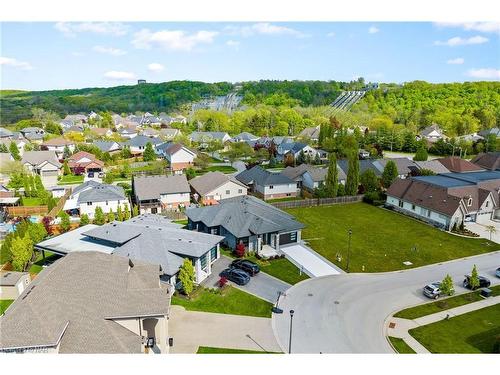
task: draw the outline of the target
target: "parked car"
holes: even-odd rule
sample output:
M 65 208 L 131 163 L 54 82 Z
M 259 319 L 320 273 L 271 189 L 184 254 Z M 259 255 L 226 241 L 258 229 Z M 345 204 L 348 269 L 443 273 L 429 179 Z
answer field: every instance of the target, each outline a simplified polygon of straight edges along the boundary
M 88 172 L 88 178 L 94 178 L 94 172 Z
M 489 287 L 491 283 L 490 280 L 485 277 L 482 276 L 478 276 L 479 282 L 479 288 Z M 465 275 L 465 278 L 463 282 L 463 286 L 468 289 L 472 289 L 470 285 L 470 275 Z
M 104 172 L 99 172 L 98 175 L 99 178 L 103 178 L 104 176 Z
M 258 265 L 251 261 L 243 259 L 236 259 L 231 263 L 231 267 L 237 268 L 242 270 L 246 272 L 251 276 L 255 276 L 256 274 L 260 272 L 260 268 Z
M 440 298 L 441 292 L 440 290 L 441 282 L 435 282 L 427 285 L 423 288 L 423 294 L 427 297 L 434 299 Z
M 500 267 L 496 269 L 496 273 L 495 273 L 497 277 L 499 277 L 500 279 Z
M 227 268 L 220 273 L 219 276 L 224 277 L 229 280 L 239 285 L 246 285 L 250 280 L 250 276 L 244 271 L 240 269 L 236 268 Z

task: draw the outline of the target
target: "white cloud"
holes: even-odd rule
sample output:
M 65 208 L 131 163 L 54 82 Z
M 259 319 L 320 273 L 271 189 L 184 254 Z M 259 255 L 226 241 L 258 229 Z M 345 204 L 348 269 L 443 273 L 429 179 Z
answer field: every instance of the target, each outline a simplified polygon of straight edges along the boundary
M 439 22 L 434 24 L 439 27 L 450 27 L 461 28 L 467 31 L 474 31 L 488 33 L 500 33 L 500 22 Z
M 328 34 L 327 32 L 327 37 L 334 37 L 337 35 L 333 32 L 329 32 Z
M 237 50 L 239 49 L 240 43 L 239 41 L 232 40 L 228 40 L 227 42 L 226 40 L 226 45 L 233 48 Z
M 152 63 L 148 65 L 148 70 L 152 72 L 160 72 L 164 70 L 164 66 L 162 64 L 158 63 Z
M 126 54 L 127 52 L 123 50 L 117 48 L 101 46 L 99 44 L 98 46 L 94 46 L 93 49 L 96 52 L 110 55 L 115 56 L 121 56 Z
M 33 69 L 32 65 L 28 62 L 22 61 L 20 61 L 14 58 L 4 57 L 0 57 L 0 66 L 7 66 L 20 69 L 23 70 L 31 70 Z
M 121 23 L 115 22 L 87 22 L 77 23 L 58 22 L 54 26 L 57 30 L 61 32 L 67 36 L 76 36 L 76 34 L 81 33 L 89 32 L 90 33 L 103 34 L 117 36 L 122 36 L 127 34 L 129 27 Z
M 451 38 L 446 41 L 435 41 L 434 44 L 437 45 L 443 45 L 452 47 L 456 46 L 465 45 L 474 45 L 481 44 L 485 43 L 489 41 L 489 39 L 482 36 L 473 36 L 475 37 L 463 38 L 459 37 L 455 37 Z
M 483 79 L 500 79 L 500 69 L 488 68 L 482 68 L 480 69 L 472 69 L 467 72 L 467 75 L 471 77 Z
M 152 32 L 148 29 L 143 29 L 135 34 L 132 41 L 133 47 L 140 49 L 150 49 L 153 47 L 160 47 L 166 49 L 175 50 L 190 51 L 199 44 L 210 44 L 219 33 L 214 31 L 204 31 L 204 30 L 189 34 L 181 30 L 163 30 L 155 32 Z
M 465 62 L 464 58 L 459 57 L 457 58 L 447 60 L 447 64 L 456 65 L 460 65 L 464 63 Z
M 308 37 L 309 35 L 301 32 L 295 29 L 284 26 L 272 24 L 267 22 L 261 22 L 263 23 L 258 23 L 248 26 L 227 26 L 223 29 L 230 34 L 236 35 L 240 35 L 245 37 L 249 37 L 255 35 L 287 35 L 294 36 L 300 38 Z
M 370 34 L 374 34 L 379 32 L 380 31 L 377 27 L 373 26 L 372 26 L 368 29 L 368 33 Z
M 132 72 L 118 71 L 109 71 L 104 74 L 105 79 L 106 78 L 112 80 L 116 80 L 120 81 L 129 80 L 135 79 L 135 74 L 131 73 Z

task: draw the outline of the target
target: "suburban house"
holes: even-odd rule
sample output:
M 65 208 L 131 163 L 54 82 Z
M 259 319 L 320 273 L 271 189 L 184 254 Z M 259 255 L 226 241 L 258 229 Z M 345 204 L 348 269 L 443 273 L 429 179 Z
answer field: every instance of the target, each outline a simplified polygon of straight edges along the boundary
M 40 175 L 43 185 L 46 187 L 57 185 L 57 179 L 61 172 L 62 165 L 59 161 L 55 151 L 26 151 L 23 156 L 21 162 L 26 169 L 31 173 Z
M 71 133 L 72 132 L 76 133 L 80 133 L 84 131 L 85 128 L 84 125 L 80 124 L 78 125 L 72 125 L 63 129 L 63 134 Z
M 478 136 L 479 135 L 486 139 L 487 137 L 492 136 L 496 136 L 498 139 L 500 136 L 500 128 L 496 127 L 492 127 L 494 128 L 482 130 L 478 132 Z
M 373 160 L 372 163 L 379 171 L 381 175 L 382 174 L 387 163 L 391 160 L 396 164 L 398 173 L 398 177 L 403 179 L 411 175 L 412 172 L 417 166 L 414 161 L 409 159 L 405 157 L 400 158 L 380 159 Z
M 304 129 L 299 133 L 298 137 L 300 138 L 304 138 L 309 139 L 314 142 L 319 142 L 320 126 L 315 126 L 317 127 L 309 127 Z
M 188 217 L 188 229 L 224 236 L 224 244 L 233 250 L 238 243 L 243 243 L 248 251 L 260 253 L 278 253 L 281 246 L 300 242 L 301 230 L 304 226 L 292 216 L 259 199 L 252 196 L 241 196 L 222 200 L 217 205 L 186 209 L 186 213 Z
M 156 149 L 157 153 L 163 157 L 169 162 L 169 166 L 171 170 L 175 173 L 180 173 L 187 168 L 194 166 L 194 160 L 196 157 L 196 153 L 179 143 L 164 143 L 157 146 Z
M 195 131 L 190 134 L 188 138 L 192 142 L 199 144 L 200 147 L 203 148 L 207 147 L 209 142 L 214 141 L 218 141 L 223 145 L 231 139 L 228 133 L 222 132 L 201 132 Z
M 64 128 L 63 122 L 65 125 L 70 124 L 69 126 L 78 125 L 84 124 L 88 122 L 88 118 L 86 115 L 82 114 L 78 114 L 70 115 L 69 114 L 62 120 L 61 124 Z
M 220 256 L 219 244 L 224 238 L 216 235 L 194 232 L 183 228 L 183 225 L 175 223 L 162 215 L 144 214 L 132 218 L 123 222 L 116 221 L 100 226 L 90 224 L 73 230 L 59 236 L 48 239 L 35 245 L 36 249 L 43 252 L 48 251 L 64 256 L 71 253 L 94 251 L 130 258 L 134 263 L 137 261 L 151 264 L 160 265 L 160 280 L 173 286 L 177 285 L 177 275 L 181 266 L 186 258 L 191 261 L 195 272 L 195 283 L 200 283 L 212 273 L 212 265 Z
M 18 298 L 24 291 L 31 282 L 31 278 L 29 272 L 4 271 L 0 271 L 0 300 L 14 300 Z
M 95 155 L 84 151 L 79 151 L 71 156 L 67 159 L 69 168 L 75 173 L 79 171 L 84 173 L 93 172 L 101 172 L 104 166 L 104 162 L 96 158 Z
M 5 139 L 3 138 L 11 139 L 13 136 L 13 132 L 5 128 L 0 126 L 0 139 Z
M 487 153 L 481 153 L 479 154 L 473 159 L 470 161 L 481 168 L 488 170 L 500 170 L 500 152 L 491 152 Z
M 119 186 L 99 183 L 93 180 L 89 180 L 73 189 L 64 206 L 64 210 L 78 215 L 87 214 L 92 220 L 95 215 L 95 211 L 97 207 L 101 208 L 104 214 L 111 212 L 116 213 L 119 206 L 123 212 L 126 206 L 130 212 L 131 209 L 129 201 L 124 192 L 123 188 Z
M 308 145 L 304 143 L 296 142 L 292 142 L 288 143 L 284 143 L 280 144 L 277 148 L 278 158 L 280 160 L 284 160 L 287 155 L 289 155 L 294 159 L 292 160 L 296 160 L 302 152 L 306 158 L 310 158 L 311 160 L 315 158 L 317 153 L 316 149 L 315 149 Z
M 15 302 L 9 307 L 1 319 L 0 352 L 15 353 L 107 353 L 144 353 L 151 350 L 156 353 L 168 353 L 168 319 L 170 300 L 170 287 L 160 283 L 160 266 L 132 260 L 125 257 L 94 251 L 83 251 L 69 254 L 42 271 Z M 61 237 L 61 247 L 65 244 Z
M 135 128 L 127 127 L 120 127 L 117 132 L 120 136 L 124 138 L 131 139 L 135 138 L 138 134 L 138 132 Z
M 90 131 L 97 136 L 102 137 L 108 137 L 112 136 L 113 133 L 111 129 L 109 128 L 99 128 L 95 127 L 97 128 L 91 128 Z
M 394 209 L 410 216 L 416 217 L 439 227 L 449 230 L 464 221 L 472 221 L 482 224 L 487 224 L 492 219 L 500 217 L 499 209 L 500 172 L 493 171 L 448 173 L 431 176 L 421 176 L 409 178 L 404 180 L 398 179 L 391 185 L 387 192 L 386 206 Z
M 484 169 L 477 165 L 469 161 L 456 156 L 451 156 L 445 158 L 435 159 L 439 162 L 444 166 L 451 172 L 461 173 L 468 172 L 472 172 L 483 171 Z
M 416 167 L 415 171 L 414 175 L 419 175 L 421 170 L 429 170 L 436 174 L 445 173 L 449 173 L 450 171 L 442 164 L 438 161 L 438 160 L 434 159 L 433 160 L 421 161 L 414 161 Z M 409 168 L 412 169 L 411 165 Z
M 147 143 L 151 143 L 153 147 L 153 149 L 158 145 L 162 143 L 163 143 L 160 139 L 147 137 L 148 136 L 138 135 L 124 143 L 124 144 L 130 148 L 130 152 L 134 155 L 143 154 L 146 147 Z
M 64 151 L 66 147 L 68 148 L 71 153 L 74 152 L 75 148 L 75 142 L 66 139 L 62 137 L 57 137 L 59 138 L 54 138 L 46 141 L 42 143 L 42 149 L 53 151 L 56 153 L 58 158 L 61 159 L 63 158 Z
M 374 160 L 359 160 L 359 171 L 360 175 L 364 173 L 367 169 L 369 169 L 373 170 L 373 171 L 377 177 L 381 177 L 383 171 L 383 167 L 380 171 L 381 165 L 377 166 L 374 165 Z M 349 163 L 348 159 L 340 159 L 336 162 L 339 168 L 339 183 L 341 174 L 340 170 L 342 170 L 343 174 L 343 176 L 347 176 L 348 172 L 348 167 Z
M 158 175 L 153 176 L 134 176 L 132 185 L 133 189 L 133 195 L 135 202 L 139 207 L 140 213 L 158 213 L 165 210 L 170 211 L 189 206 L 190 202 L 190 188 L 187 179 L 185 175 L 174 175 L 170 176 Z
M 254 142 L 258 140 L 260 138 L 248 132 L 242 132 L 232 138 L 232 141 L 235 142 Z
M 0 164 L 2 167 L 6 167 L 15 160 L 13 158 L 10 153 L 0 153 Z M 10 176 L 8 172 L 3 170 L 5 168 L 1 168 L 0 171 L 0 184 L 7 184 L 10 179 Z
M 425 139 L 427 142 L 432 144 L 441 139 L 447 139 L 440 127 L 436 124 L 433 124 L 421 130 L 417 136 L 417 140 Z
M 13 139 L 3 138 L 1 139 L 0 140 L 0 144 L 2 144 L 6 146 L 9 153 L 10 153 L 10 147 L 11 143 L 15 144 L 19 152 L 20 157 L 24 154 L 24 148 L 27 143 L 25 140 L 21 139 Z
M 23 136 L 25 138 L 31 142 L 38 144 L 40 144 L 43 142 L 43 138 L 45 135 L 45 131 L 42 129 L 38 127 L 28 127 L 21 129 L 20 132 Z
M 483 137 L 477 133 L 470 133 L 472 134 L 468 134 L 456 137 L 457 141 L 461 141 L 470 142 L 474 143 L 484 139 L 484 137 Z
M 113 154 L 121 151 L 122 147 L 118 142 L 112 141 L 107 141 L 97 140 L 92 143 L 92 144 L 98 148 L 103 152 L 107 152 L 111 154 L 112 155 Z
M 252 168 L 241 172 L 235 176 L 237 180 L 248 186 L 250 191 L 256 195 L 263 198 L 264 200 L 291 197 L 297 197 L 297 183 L 291 179 L 282 174 L 270 172 L 257 165 Z
M 312 192 L 316 189 L 322 187 L 326 179 L 328 171 L 328 168 L 320 168 L 314 167 L 316 168 L 311 168 L 306 171 L 303 175 L 303 183 L 302 181 L 303 188 L 307 189 Z M 345 185 L 346 180 L 346 176 L 342 169 L 338 168 L 338 182 Z
M 158 138 L 159 136 L 160 135 L 158 130 L 151 128 L 147 127 L 149 128 L 146 128 L 141 131 L 141 135 L 152 138 Z
M 182 134 L 180 130 L 179 129 L 171 128 L 162 128 L 164 129 L 160 129 L 160 136 L 169 141 L 173 140 L 173 139 Z
M 247 194 L 247 187 L 232 176 L 217 171 L 215 172 L 209 172 L 203 175 L 197 177 L 189 181 L 192 189 L 194 200 L 204 205 L 209 205 L 218 204 L 221 200 L 235 197 Z

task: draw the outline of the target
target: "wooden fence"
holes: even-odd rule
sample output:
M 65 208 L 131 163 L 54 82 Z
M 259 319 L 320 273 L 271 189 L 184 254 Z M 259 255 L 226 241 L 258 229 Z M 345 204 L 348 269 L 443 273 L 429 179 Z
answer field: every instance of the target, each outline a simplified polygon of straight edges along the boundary
M 361 202 L 363 199 L 363 195 L 358 195 L 354 196 L 344 196 L 333 198 L 317 198 L 297 200 L 278 202 L 274 202 L 270 204 L 275 207 L 281 209 L 285 209 L 306 207 L 341 204 Z
M 66 201 L 70 195 L 72 191 L 72 189 L 71 188 L 67 188 L 65 193 L 64 196 L 61 197 L 57 203 L 48 214 L 47 216 L 55 218 L 63 208 Z
M 20 216 L 25 217 L 23 216 L 38 215 L 43 215 L 45 216 L 48 212 L 48 208 L 47 204 L 42 206 L 20 206 L 6 207 L 6 211 L 8 215 L 8 216 L 13 217 Z
M 165 210 L 161 212 L 161 216 L 162 215 L 170 219 L 175 221 L 180 220 L 187 220 L 187 217 L 185 213 L 183 212 L 171 211 L 167 211 Z

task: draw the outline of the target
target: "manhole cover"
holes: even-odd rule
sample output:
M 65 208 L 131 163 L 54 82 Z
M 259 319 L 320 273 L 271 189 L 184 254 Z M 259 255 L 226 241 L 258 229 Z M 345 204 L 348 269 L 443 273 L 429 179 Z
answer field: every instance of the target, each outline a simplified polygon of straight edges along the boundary
M 311 297 L 313 296 L 313 293 L 308 293 L 308 296 Z
M 397 323 L 392 322 L 389 324 L 389 328 L 395 328 L 396 324 Z
M 334 301 L 334 305 L 335 304 L 337 305 L 341 303 L 338 301 Z

